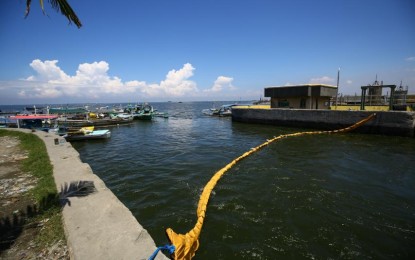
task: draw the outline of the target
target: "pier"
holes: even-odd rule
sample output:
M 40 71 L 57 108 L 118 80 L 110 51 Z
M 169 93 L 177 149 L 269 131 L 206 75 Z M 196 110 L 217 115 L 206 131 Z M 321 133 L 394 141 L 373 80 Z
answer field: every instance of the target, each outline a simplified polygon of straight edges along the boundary
M 65 141 L 62 137 L 58 137 L 58 142 L 55 142 L 56 135 L 51 134 L 41 131 L 35 131 L 34 134 L 44 141 L 53 169 L 53 174 L 58 191 L 67 183 L 82 181 L 93 181 L 98 192 L 85 197 L 70 197 L 71 205 L 66 205 L 63 209 L 63 223 L 64 227 L 71 259 L 148 259 L 157 247 L 150 235 L 140 224 L 130 211 L 112 192 L 98 176 L 94 174 L 89 164 L 84 163 L 80 160 L 79 153 L 73 148 L 71 144 Z M 11 129 L 10 130 L 19 131 L 30 133 L 31 131 L 27 129 Z M 161 253 L 159 253 L 155 259 L 168 259 Z

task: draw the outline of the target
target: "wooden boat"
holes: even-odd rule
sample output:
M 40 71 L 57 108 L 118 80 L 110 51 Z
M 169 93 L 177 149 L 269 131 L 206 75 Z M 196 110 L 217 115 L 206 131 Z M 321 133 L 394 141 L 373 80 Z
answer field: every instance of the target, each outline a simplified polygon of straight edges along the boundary
M 213 116 L 218 116 L 222 117 L 231 116 L 232 114 L 232 107 L 237 105 L 235 104 L 232 104 L 228 105 L 224 105 L 219 108 L 217 108 L 203 109 L 202 112 L 203 114 Z
M 92 118 L 88 120 L 73 120 L 69 119 L 61 118 L 58 119 L 58 124 L 61 125 L 77 127 L 82 127 L 94 125 L 92 126 L 101 126 L 99 127 L 115 125 L 128 124 L 132 123 L 133 119 L 132 117 L 130 118 L 126 118 L 126 119 L 122 118 L 106 119 L 92 119 Z
M 60 114 L 58 115 L 67 114 L 84 114 L 88 112 L 88 111 L 86 108 L 82 107 L 58 107 L 54 108 L 49 108 L 48 112 L 51 114 Z
M 65 135 L 63 137 L 68 141 L 86 140 L 91 139 L 105 139 L 110 138 L 111 134 L 112 133 L 108 130 L 94 130 L 93 126 L 89 127 L 84 127 L 79 130 L 80 131 L 73 132 L 69 132 Z
M 8 117 L 12 120 L 16 120 L 17 126 L 19 128 L 39 129 L 44 130 L 51 128 L 52 122 L 51 120 L 55 120 L 59 117 L 56 115 L 22 115 L 17 115 Z
M 152 106 L 148 104 L 145 104 L 139 112 L 133 114 L 134 119 L 145 120 L 152 120 L 154 115 L 154 111 Z
M 153 117 L 157 117 L 168 118 L 169 116 L 167 112 L 162 112 L 154 111 L 153 113 Z

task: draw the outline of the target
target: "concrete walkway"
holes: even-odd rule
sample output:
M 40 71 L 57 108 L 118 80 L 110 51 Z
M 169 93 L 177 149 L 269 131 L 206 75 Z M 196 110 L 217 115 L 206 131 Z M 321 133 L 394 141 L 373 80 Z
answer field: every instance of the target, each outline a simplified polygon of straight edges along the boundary
M 103 181 L 93 173 L 89 165 L 81 162 L 78 152 L 65 139 L 54 134 L 51 134 L 36 130 L 35 134 L 41 138 L 45 144 L 54 170 L 53 171 L 55 182 L 59 191 L 64 183 L 76 182 L 82 180 L 93 181 L 98 192 L 88 196 L 79 198 L 69 198 L 71 202 L 71 206 L 67 205 L 63 208 L 63 221 L 69 249 L 70 251 L 71 259 L 101 259 L 148 259 L 155 250 L 156 246 L 153 240 L 148 233 L 138 222 L 132 214 L 105 185 Z M 156 259 L 168 259 L 160 251 Z M 59 138 L 59 144 L 55 145 L 54 138 Z M 31 132 L 27 130 L 20 131 Z

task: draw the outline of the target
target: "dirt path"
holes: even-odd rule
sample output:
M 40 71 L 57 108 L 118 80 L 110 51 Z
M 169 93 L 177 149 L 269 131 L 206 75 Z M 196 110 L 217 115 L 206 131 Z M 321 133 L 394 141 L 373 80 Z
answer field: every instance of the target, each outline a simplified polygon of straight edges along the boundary
M 39 248 L 35 241 L 35 236 L 42 230 L 43 224 L 49 220 L 44 219 L 33 221 L 27 221 L 28 207 L 33 207 L 35 203 L 34 199 L 29 196 L 29 191 L 34 188 L 37 183 L 36 178 L 30 174 L 20 171 L 20 162 L 28 157 L 27 152 L 20 149 L 20 140 L 16 137 L 5 136 L 0 138 L 0 259 L 69 259 L 69 255 L 67 247 L 61 240 L 53 245 L 50 245 L 46 248 Z

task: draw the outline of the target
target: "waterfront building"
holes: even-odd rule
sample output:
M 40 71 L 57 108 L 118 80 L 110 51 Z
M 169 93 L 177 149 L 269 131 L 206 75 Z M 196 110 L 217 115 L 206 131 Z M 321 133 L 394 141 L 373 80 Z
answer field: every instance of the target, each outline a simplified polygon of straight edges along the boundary
M 330 98 L 337 96 L 337 88 L 336 86 L 321 84 L 305 84 L 303 85 L 287 86 L 273 87 L 269 87 L 265 88 L 264 92 L 264 96 L 271 98 L 271 108 L 285 108 L 308 109 L 330 109 Z

